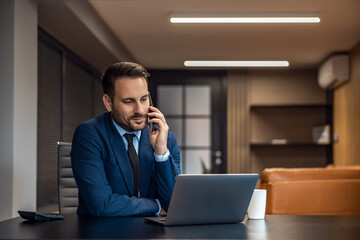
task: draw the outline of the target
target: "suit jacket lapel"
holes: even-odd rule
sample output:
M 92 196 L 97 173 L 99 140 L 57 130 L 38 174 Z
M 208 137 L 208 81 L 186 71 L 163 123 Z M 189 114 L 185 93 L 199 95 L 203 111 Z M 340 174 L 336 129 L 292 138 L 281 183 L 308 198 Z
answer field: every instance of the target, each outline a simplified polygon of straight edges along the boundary
M 151 179 L 154 166 L 154 157 L 153 150 L 150 144 L 149 139 L 149 135 L 148 130 L 146 127 L 143 131 L 142 129 L 141 137 L 139 145 L 139 150 L 140 172 L 140 192 L 142 196 L 146 196 L 149 188 L 149 186 Z
M 111 146 L 113 150 L 116 160 L 118 164 L 123 177 L 126 184 L 129 195 L 132 196 L 134 195 L 134 183 L 132 173 L 132 169 L 130 161 L 123 141 L 122 138 L 118 132 L 113 124 L 112 119 L 110 114 L 108 114 L 108 116 L 106 120 L 107 121 L 107 126 L 110 126 L 108 130 L 108 134 Z

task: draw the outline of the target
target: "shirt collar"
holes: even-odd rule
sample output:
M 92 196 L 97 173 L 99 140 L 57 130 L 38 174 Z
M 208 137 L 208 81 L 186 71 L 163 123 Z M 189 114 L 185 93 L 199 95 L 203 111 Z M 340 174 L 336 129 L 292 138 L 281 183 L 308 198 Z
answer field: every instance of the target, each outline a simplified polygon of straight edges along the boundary
M 141 131 L 128 132 L 121 127 L 112 119 L 112 121 L 117 130 L 122 137 L 123 137 L 123 135 L 127 133 L 130 134 L 135 134 L 138 139 L 140 139 L 141 135 Z

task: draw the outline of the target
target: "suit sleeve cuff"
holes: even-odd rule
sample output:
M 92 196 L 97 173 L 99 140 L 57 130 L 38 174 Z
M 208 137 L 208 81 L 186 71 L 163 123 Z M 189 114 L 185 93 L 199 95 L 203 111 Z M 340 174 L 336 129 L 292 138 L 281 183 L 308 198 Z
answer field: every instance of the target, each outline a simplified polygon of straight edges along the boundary
M 169 158 L 170 152 L 168 151 L 163 155 L 156 155 L 154 152 L 155 160 L 158 162 L 163 162 L 168 160 Z
M 159 200 L 157 199 L 155 199 L 159 207 L 159 208 L 158 212 L 154 213 L 157 215 L 159 215 L 161 211 L 161 205 Z

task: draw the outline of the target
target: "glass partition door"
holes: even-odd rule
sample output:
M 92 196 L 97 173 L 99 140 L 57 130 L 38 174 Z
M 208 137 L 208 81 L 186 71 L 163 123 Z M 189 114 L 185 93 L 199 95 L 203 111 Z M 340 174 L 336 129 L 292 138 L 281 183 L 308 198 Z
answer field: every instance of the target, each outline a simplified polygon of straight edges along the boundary
M 155 105 L 160 109 L 165 116 L 171 131 L 175 133 L 179 145 L 181 150 L 182 164 L 182 172 L 189 174 L 214 173 L 226 173 L 226 154 L 224 150 L 226 146 L 225 138 L 226 134 L 226 98 L 225 73 L 220 71 L 202 71 L 158 70 L 150 72 L 149 89 L 155 101 Z
M 165 116 L 171 132 L 172 130 L 175 134 L 179 145 L 182 150 L 182 169 L 183 173 L 190 173 L 194 174 L 205 173 L 209 171 L 211 167 L 211 87 L 208 85 L 159 85 L 157 88 L 157 100 L 159 108 Z

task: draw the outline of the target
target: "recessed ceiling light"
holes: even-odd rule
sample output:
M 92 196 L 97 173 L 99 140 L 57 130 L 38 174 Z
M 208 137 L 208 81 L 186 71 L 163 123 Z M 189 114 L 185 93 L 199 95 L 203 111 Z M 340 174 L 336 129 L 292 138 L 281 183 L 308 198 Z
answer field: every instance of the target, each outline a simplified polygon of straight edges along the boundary
M 319 12 L 236 12 L 238 13 L 230 12 L 180 12 L 176 12 L 171 14 L 170 22 L 175 23 L 320 23 Z
M 184 64 L 187 67 L 287 67 L 289 66 L 289 62 L 287 61 L 185 61 Z
M 173 23 L 318 23 L 320 22 L 320 18 L 318 17 L 173 17 L 169 19 Z

